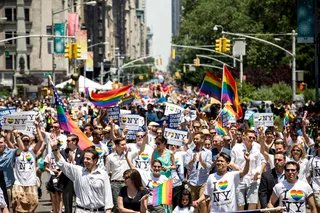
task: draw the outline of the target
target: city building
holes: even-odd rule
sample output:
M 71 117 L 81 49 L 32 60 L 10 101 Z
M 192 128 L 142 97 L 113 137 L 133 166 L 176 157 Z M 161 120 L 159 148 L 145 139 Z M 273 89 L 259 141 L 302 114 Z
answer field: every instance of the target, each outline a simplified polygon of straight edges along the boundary
M 181 21 L 181 17 L 182 5 L 181 6 L 182 0 L 172 0 L 172 31 L 172 35 L 175 36 L 179 34 L 180 25 Z

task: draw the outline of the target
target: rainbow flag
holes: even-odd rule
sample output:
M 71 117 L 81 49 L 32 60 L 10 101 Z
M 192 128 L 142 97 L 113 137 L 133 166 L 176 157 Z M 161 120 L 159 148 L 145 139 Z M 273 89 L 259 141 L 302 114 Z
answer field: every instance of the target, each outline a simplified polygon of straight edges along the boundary
M 129 85 L 120 88 L 97 94 L 92 91 L 90 93 L 87 87 L 86 89 L 86 93 L 89 101 L 90 100 L 95 106 L 98 106 L 102 108 L 107 108 L 116 105 L 123 95 L 127 93 L 128 91 L 132 86 L 133 85 Z
M 224 128 L 223 127 L 221 121 L 217 121 L 216 124 L 215 128 L 218 134 L 223 136 L 228 135 L 228 133 L 226 129 Z
M 222 85 L 221 79 L 209 72 L 207 72 L 200 88 L 199 95 L 204 95 L 206 94 L 213 98 L 214 98 L 219 101 L 221 100 L 221 83 Z
M 283 124 L 285 128 L 286 126 L 289 122 L 289 112 L 287 112 L 283 121 L 284 123 Z
M 229 118 L 234 118 L 236 119 L 238 117 L 236 112 L 234 110 L 231 105 L 227 104 L 226 104 L 223 109 L 222 111 L 222 115 L 223 114 L 227 113 Z
M 126 105 L 132 103 L 134 100 L 134 96 L 132 93 L 131 95 L 124 97 L 120 100 L 119 104 L 124 105 Z
M 65 131 L 69 132 L 78 136 L 79 140 L 78 144 L 80 148 L 80 149 L 84 150 L 94 145 L 85 134 L 81 131 L 76 122 L 72 120 L 61 99 L 57 92 L 57 91 L 54 85 L 51 80 L 50 80 L 53 90 L 55 99 L 55 103 L 58 117 L 58 121 L 61 129 Z
M 153 189 L 153 199 L 152 204 L 153 206 L 157 206 L 162 204 L 171 205 L 172 203 L 172 196 L 173 184 L 173 180 L 172 178 L 154 188 Z
M 232 103 L 239 118 L 241 118 L 243 114 L 242 113 L 242 107 L 241 107 L 238 95 L 237 87 L 236 82 L 232 76 L 225 64 L 224 66 L 223 78 L 222 85 L 221 100 L 222 104 L 228 102 Z

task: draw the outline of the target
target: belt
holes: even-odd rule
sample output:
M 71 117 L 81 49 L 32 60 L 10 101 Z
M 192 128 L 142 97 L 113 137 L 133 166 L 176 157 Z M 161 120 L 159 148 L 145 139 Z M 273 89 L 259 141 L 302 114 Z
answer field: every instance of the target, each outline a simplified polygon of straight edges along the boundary
M 111 182 L 113 182 L 124 183 L 124 180 L 111 180 Z
M 105 210 L 104 207 L 103 207 L 92 209 L 85 208 L 78 205 L 77 204 L 76 208 L 81 209 L 83 210 L 92 212 L 103 211 Z

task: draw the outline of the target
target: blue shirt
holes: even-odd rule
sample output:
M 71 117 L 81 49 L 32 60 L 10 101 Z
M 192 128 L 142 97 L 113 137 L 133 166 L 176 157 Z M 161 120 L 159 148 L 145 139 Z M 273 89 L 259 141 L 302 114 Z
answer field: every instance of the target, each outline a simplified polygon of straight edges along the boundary
M 208 177 L 212 162 L 212 155 L 210 151 L 204 148 L 202 148 L 199 153 L 195 147 L 193 150 L 189 149 L 186 154 L 185 157 L 185 162 L 184 162 L 186 169 L 187 167 L 190 171 L 189 181 L 190 185 L 195 186 L 200 186 L 206 183 Z M 197 157 L 191 168 L 189 167 L 189 163 L 192 161 L 194 153 L 197 153 Z M 202 160 L 206 165 L 206 169 L 205 167 L 204 169 L 199 161 L 199 154 L 201 152 Z
M 220 152 L 219 152 L 217 148 L 214 148 L 211 150 L 212 154 L 212 162 L 216 161 L 217 158 Z M 221 154 L 222 152 L 229 155 L 230 157 L 231 153 L 231 150 L 228 149 L 224 147 L 222 147 Z M 213 167 L 211 173 L 213 173 L 217 172 L 216 167 Z
M 2 153 L 0 153 L 0 169 L 3 169 L 5 182 L 6 182 L 6 186 L 7 188 L 13 185 L 14 181 L 15 181 L 14 177 L 14 173 L 13 169 L 16 156 L 17 149 L 13 149 L 9 148 L 6 147 Z

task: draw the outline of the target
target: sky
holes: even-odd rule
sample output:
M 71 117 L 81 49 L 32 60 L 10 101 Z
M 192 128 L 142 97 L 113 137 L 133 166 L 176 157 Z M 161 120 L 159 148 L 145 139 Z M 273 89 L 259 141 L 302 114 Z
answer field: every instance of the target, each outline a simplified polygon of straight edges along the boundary
M 171 41 L 171 0 L 146 0 L 146 22 L 147 26 L 151 28 L 153 33 L 154 33 L 152 43 L 152 52 L 155 58 L 156 59 L 161 56 L 163 63 L 164 67 L 158 67 L 163 70 L 164 70 L 168 62 L 171 53 L 171 49 L 170 45 Z

